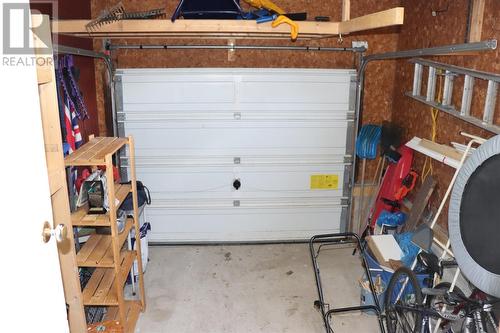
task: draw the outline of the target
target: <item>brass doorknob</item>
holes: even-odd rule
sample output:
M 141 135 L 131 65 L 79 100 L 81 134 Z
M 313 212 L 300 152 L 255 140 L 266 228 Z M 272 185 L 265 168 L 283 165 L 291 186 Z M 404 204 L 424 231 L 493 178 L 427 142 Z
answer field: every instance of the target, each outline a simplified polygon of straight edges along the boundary
M 67 235 L 67 229 L 66 225 L 62 224 L 57 225 L 54 229 L 51 228 L 50 223 L 46 221 L 44 224 L 42 234 L 42 238 L 45 243 L 46 243 L 50 240 L 53 235 L 58 243 L 59 243 L 66 239 Z

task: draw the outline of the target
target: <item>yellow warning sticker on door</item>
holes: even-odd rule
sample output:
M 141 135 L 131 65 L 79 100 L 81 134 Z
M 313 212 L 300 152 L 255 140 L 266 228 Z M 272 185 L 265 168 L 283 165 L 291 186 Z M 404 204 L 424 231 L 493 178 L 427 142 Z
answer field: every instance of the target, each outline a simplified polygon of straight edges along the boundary
M 338 189 L 338 175 L 336 174 L 321 174 L 319 175 L 311 175 L 310 178 L 310 189 L 329 189 L 331 190 Z

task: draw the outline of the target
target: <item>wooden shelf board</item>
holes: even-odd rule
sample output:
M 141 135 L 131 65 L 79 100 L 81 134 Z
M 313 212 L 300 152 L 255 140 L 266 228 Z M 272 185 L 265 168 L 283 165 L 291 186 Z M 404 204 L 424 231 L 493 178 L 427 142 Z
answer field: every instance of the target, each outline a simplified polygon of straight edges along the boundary
M 137 253 L 134 251 L 122 251 L 119 277 L 116 279 L 114 268 L 96 268 L 83 291 L 83 301 L 85 306 L 117 306 L 119 305 L 116 293 L 116 287 L 117 283 L 122 288 L 129 273 Z
M 168 38 L 172 37 L 185 38 L 195 37 L 196 38 L 210 38 L 214 37 L 219 38 L 243 38 L 264 37 L 268 34 L 281 39 L 290 39 L 290 29 L 288 25 L 283 25 L 273 28 L 270 22 L 266 23 L 258 24 L 254 21 L 248 20 L 191 20 L 179 19 L 172 23 L 170 19 L 162 20 L 152 19 L 154 20 L 126 20 L 112 23 L 101 26 L 99 30 L 93 31 L 89 34 L 85 28 L 85 26 L 90 20 L 61 20 L 52 22 L 52 32 L 60 34 L 65 34 L 82 37 L 101 38 L 160 37 Z M 338 22 L 325 22 L 305 21 L 299 23 L 299 38 L 306 36 L 310 38 L 321 37 L 326 34 L 333 35 L 338 33 Z
M 398 7 L 378 12 L 359 17 L 353 18 L 349 20 L 345 21 L 339 23 L 339 33 L 346 34 L 380 28 L 398 25 L 402 25 L 404 21 L 404 7 Z
M 102 227 L 110 227 L 109 213 L 103 214 L 87 214 L 87 206 L 80 207 L 76 212 L 71 214 L 72 225 L 75 226 Z M 115 184 L 115 197 L 118 201 L 117 207 L 119 207 L 122 202 L 131 191 L 131 184 Z
M 76 255 L 78 267 L 114 267 L 112 236 L 110 235 L 92 234 Z M 118 236 L 118 243 L 121 248 L 127 237 L 127 236 L 133 225 L 133 219 L 128 218 L 124 229 Z
M 197 38 L 215 39 L 222 38 L 253 39 L 259 38 L 272 39 L 290 39 L 290 28 L 286 23 L 274 28 L 271 22 L 258 24 L 253 20 L 204 20 L 180 19 L 173 22 L 167 19 L 147 19 L 143 20 L 123 20 L 103 25 L 96 30 L 89 33 L 85 27 L 89 20 L 64 20 L 52 21 L 52 33 L 94 38 Z M 404 12 L 403 6 L 382 11 L 340 22 L 327 22 L 305 21 L 297 22 L 299 26 L 299 39 L 325 38 L 360 31 L 403 24 Z
M 120 267 L 121 267 L 120 272 L 118 279 L 118 281 L 120 285 L 124 285 L 131 269 L 134 261 L 136 257 L 136 251 L 127 250 L 122 252 Z
M 141 311 L 141 305 L 140 301 L 132 300 L 126 300 L 125 304 L 126 324 L 124 326 L 126 333 L 134 333 L 135 327 Z M 108 309 L 104 321 L 110 320 L 114 320 L 119 321 L 119 312 L 117 306 L 108 307 Z
M 126 301 L 126 316 L 127 318 L 125 326 L 125 332 L 128 333 L 134 333 L 136 324 L 140 314 L 141 310 L 141 305 L 140 301 Z
M 97 268 L 93 273 L 83 291 L 83 301 L 85 306 L 118 306 L 118 300 L 116 292 L 114 268 Z
M 456 169 L 460 163 L 461 157 L 460 153 L 453 148 L 449 146 L 443 145 L 424 139 L 418 137 L 414 137 L 409 141 L 405 145 L 410 148 Z
M 119 307 L 117 306 L 111 306 L 106 309 L 106 311 L 107 311 L 102 321 L 108 321 L 115 320 L 119 320 Z
M 104 165 L 106 155 L 113 154 L 117 152 L 123 146 L 128 143 L 128 138 L 106 137 L 95 137 L 90 139 L 87 143 L 65 158 L 65 166 L 97 166 Z
M 156 39 L 212 39 L 216 40 L 221 39 L 240 39 L 263 40 L 290 40 L 290 34 L 278 33 L 230 33 L 205 34 L 199 33 L 178 33 L 174 34 L 170 33 L 145 33 L 140 35 L 135 33 L 113 33 L 111 37 L 105 32 L 97 32 L 90 35 L 87 33 L 82 33 L 70 34 L 71 36 L 80 37 L 87 37 L 107 39 L 112 38 L 117 39 L 143 39 L 147 38 Z M 298 38 L 300 40 L 320 39 L 338 36 L 338 34 L 311 34 L 301 33 Z

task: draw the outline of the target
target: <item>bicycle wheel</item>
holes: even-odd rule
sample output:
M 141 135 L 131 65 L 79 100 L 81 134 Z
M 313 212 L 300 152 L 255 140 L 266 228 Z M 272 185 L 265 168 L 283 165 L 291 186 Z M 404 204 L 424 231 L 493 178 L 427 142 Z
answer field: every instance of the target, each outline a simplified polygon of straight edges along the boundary
M 498 312 L 498 307 L 497 309 L 495 303 L 490 311 L 479 310 L 482 323 L 482 332 L 491 333 L 498 333 L 498 321 L 494 312 Z M 469 298 L 474 299 L 480 301 L 487 301 L 490 297 L 477 289 L 474 289 L 469 297 Z M 468 327 L 467 325 L 468 332 L 474 333 L 478 331 L 477 330 L 474 323 L 469 323 Z
M 465 318 L 461 318 L 461 319 L 451 322 L 444 320 L 442 320 L 440 327 L 442 328 L 446 328 L 448 332 L 456 333 L 461 332 L 464 324 Z M 428 295 L 426 299 L 426 306 L 440 312 L 446 303 L 444 301 L 444 296 L 438 296 Z M 459 305 L 455 307 L 446 306 L 446 313 L 457 314 L 461 311 L 463 307 Z M 435 286 L 434 289 L 440 289 L 449 290 L 452 284 L 448 282 L 442 282 Z M 433 332 L 433 329 L 437 322 L 437 318 L 430 318 L 429 323 L 431 327 L 431 332 Z M 465 295 L 459 287 L 455 286 L 453 291 L 465 297 Z
M 492 312 L 485 312 L 483 313 L 486 326 L 486 332 L 491 333 L 489 332 L 494 333 L 498 332 L 499 321 L 497 319 L 494 313 Z
M 422 324 L 422 316 L 418 309 L 422 304 L 422 296 L 421 289 L 414 272 L 405 267 L 401 267 L 392 276 L 385 294 L 385 305 L 386 323 L 389 333 L 413 333 L 420 332 Z

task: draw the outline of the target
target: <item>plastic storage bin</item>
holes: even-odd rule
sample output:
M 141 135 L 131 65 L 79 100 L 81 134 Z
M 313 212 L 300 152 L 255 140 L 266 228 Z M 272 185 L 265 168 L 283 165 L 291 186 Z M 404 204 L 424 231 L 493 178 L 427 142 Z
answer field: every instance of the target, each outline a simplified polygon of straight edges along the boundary
M 360 304 L 363 305 L 375 305 L 375 301 L 372 294 L 370 289 L 367 289 L 360 285 Z M 382 279 L 382 292 L 378 294 L 377 295 L 377 296 L 381 310 L 382 312 L 384 309 L 384 304 L 385 292 L 387 288 L 387 284 Z M 366 310 L 362 311 L 364 312 L 371 315 L 376 315 L 376 312 L 372 310 Z M 373 283 L 375 283 L 378 274 L 374 274 L 373 273 L 372 278 Z M 367 277 L 363 275 L 363 281 L 368 281 Z
M 369 251 L 365 251 L 364 254 L 372 277 L 377 277 L 375 276 L 380 275 L 384 285 L 387 287 L 394 272 L 386 269 L 379 264 L 369 253 Z M 426 287 L 425 282 L 429 275 L 427 274 L 417 274 L 417 280 L 421 287 Z M 383 303 L 385 298 L 382 298 L 381 306 Z M 408 292 L 411 292 L 411 289 L 408 289 Z M 371 293 L 369 298 L 372 298 Z M 380 296 L 379 299 L 380 301 Z M 373 303 L 373 298 L 372 301 Z

